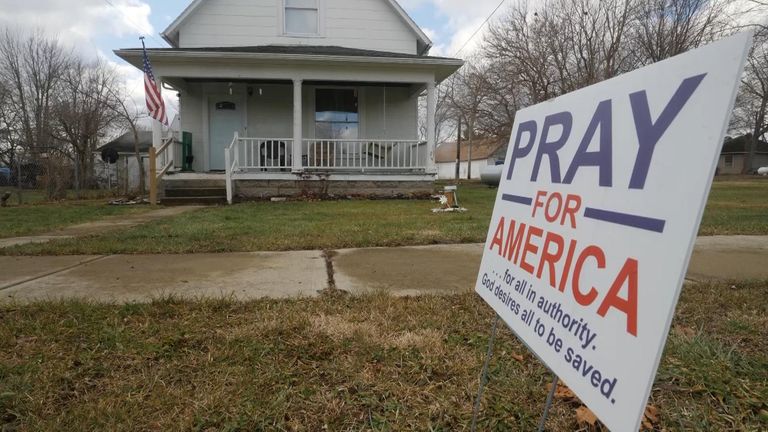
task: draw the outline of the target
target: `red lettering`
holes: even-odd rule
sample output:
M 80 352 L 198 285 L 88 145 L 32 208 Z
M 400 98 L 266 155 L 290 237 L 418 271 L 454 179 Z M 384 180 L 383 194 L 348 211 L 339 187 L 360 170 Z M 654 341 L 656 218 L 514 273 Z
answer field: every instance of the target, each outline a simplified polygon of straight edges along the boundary
M 526 257 L 529 252 L 535 254 L 537 253 L 539 248 L 531 242 L 533 236 L 537 237 L 541 237 L 543 233 L 543 229 L 533 226 L 529 226 L 525 244 L 519 266 L 533 276 L 535 269 L 533 266 L 526 261 Z
M 523 235 L 526 230 L 526 224 L 520 224 L 516 233 L 515 230 L 516 221 L 511 219 L 505 245 L 505 251 L 504 253 L 508 261 L 517 263 L 519 258 L 522 242 Z M 514 262 L 513 260 L 513 252 L 514 254 Z
M 545 218 L 548 222 L 553 223 L 557 220 L 562 208 L 562 195 L 556 192 L 549 196 L 545 210 Z M 554 201 L 556 204 L 556 208 L 554 209 L 554 213 L 550 213 L 551 208 Z
M 535 217 L 537 209 L 539 208 L 543 208 L 544 204 L 544 202 L 541 198 L 546 196 L 547 192 L 545 191 L 538 191 L 535 198 L 532 213 L 532 217 Z
M 576 213 L 580 210 L 582 201 L 580 196 L 576 195 L 572 195 L 568 194 L 566 199 L 565 206 L 562 217 L 561 221 L 561 225 L 565 225 L 566 217 L 570 217 L 570 224 L 572 228 L 576 228 Z
M 598 294 L 597 290 L 593 287 L 585 294 L 580 291 L 580 277 L 583 266 L 587 258 L 592 257 L 597 261 L 597 268 L 602 269 L 605 267 L 605 256 L 603 250 L 596 246 L 592 245 L 584 249 L 579 256 L 575 264 L 574 273 L 572 284 L 574 298 L 581 306 L 588 306 L 594 302 Z
M 570 271 L 571 266 L 576 247 L 577 241 L 571 239 L 568 251 L 566 256 L 566 260 L 561 277 L 559 287 L 558 287 L 560 292 L 564 292 Z
M 536 277 L 541 279 L 545 264 L 548 264 L 548 269 L 550 284 L 554 289 L 557 285 L 556 280 L 555 265 L 560 259 L 563 253 L 564 239 L 559 235 L 552 232 L 548 232 L 545 238 L 544 244 L 542 248 L 542 253 L 537 272 Z M 556 252 L 550 252 L 550 244 L 555 244 L 556 248 Z
M 637 315 L 638 301 L 637 297 L 638 275 L 638 263 L 636 259 L 632 258 L 628 258 L 610 288 L 608 293 L 604 299 L 598 310 L 598 314 L 604 318 L 607 313 L 609 308 L 613 307 L 625 313 L 627 317 L 627 332 L 637 337 Z M 620 290 L 626 284 L 628 288 L 626 299 L 619 297 Z
M 499 255 L 503 256 L 503 252 L 502 250 L 503 244 L 504 228 L 505 222 L 505 218 L 501 217 L 493 238 L 489 248 L 491 250 L 493 250 L 494 246 L 498 245 Z

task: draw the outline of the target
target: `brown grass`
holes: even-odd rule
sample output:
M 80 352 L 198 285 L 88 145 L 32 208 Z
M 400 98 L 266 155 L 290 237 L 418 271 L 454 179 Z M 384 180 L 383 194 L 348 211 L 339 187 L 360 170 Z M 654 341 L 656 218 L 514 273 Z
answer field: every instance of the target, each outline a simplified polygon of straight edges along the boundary
M 92 305 L 75 302 L 0 306 L 0 429 L 27 431 L 70 430 L 150 431 L 183 430 L 216 431 L 257 430 L 467 430 L 493 313 L 475 294 L 444 297 L 396 298 L 383 295 L 364 297 L 329 295 L 316 299 L 248 302 L 220 301 L 187 302 L 169 299 L 148 304 Z M 702 284 L 685 288 L 650 402 L 659 409 L 658 430 L 766 430 L 768 423 L 768 282 L 735 284 Z M 507 329 L 500 331 L 478 430 L 534 430 L 551 376 Z M 547 430 L 576 431 L 576 401 L 556 400 Z

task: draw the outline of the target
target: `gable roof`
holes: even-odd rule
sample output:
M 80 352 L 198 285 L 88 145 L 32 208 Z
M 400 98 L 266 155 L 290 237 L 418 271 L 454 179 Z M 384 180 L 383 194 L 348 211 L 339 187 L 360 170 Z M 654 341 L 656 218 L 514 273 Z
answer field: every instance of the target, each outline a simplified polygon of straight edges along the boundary
M 101 151 L 105 149 L 110 148 L 117 150 L 120 153 L 134 153 L 134 138 L 132 132 L 128 132 L 98 148 L 97 151 Z M 139 131 L 139 149 L 140 153 L 147 153 L 152 145 L 152 131 Z
M 179 28 L 185 20 L 198 9 L 205 0 L 194 0 L 185 9 L 160 35 L 173 47 L 178 48 L 178 44 L 175 40 L 175 36 L 178 32 Z M 433 43 L 423 31 L 399 4 L 396 0 L 383 0 L 388 3 L 404 22 L 416 35 L 420 41 L 424 44 L 424 49 L 418 54 L 425 55 L 429 50 Z
M 472 145 L 472 161 L 485 160 L 495 156 L 500 152 L 506 150 L 507 141 L 505 139 L 493 138 L 474 138 Z M 456 142 L 445 142 L 437 147 L 435 155 L 437 163 L 454 163 L 456 159 Z M 462 139 L 460 151 L 460 159 L 463 163 L 467 160 L 469 149 L 469 142 Z

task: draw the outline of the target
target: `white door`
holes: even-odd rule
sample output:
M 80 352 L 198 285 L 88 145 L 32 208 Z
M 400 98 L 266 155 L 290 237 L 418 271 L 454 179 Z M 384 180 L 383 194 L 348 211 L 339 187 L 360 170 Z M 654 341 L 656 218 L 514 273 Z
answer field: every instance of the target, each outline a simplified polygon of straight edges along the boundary
M 210 118 L 210 135 L 209 139 L 210 151 L 209 157 L 210 161 L 209 166 L 209 170 L 225 170 L 224 154 L 227 147 L 232 143 L 234 132 L 242 132 L 244 124 L 243 121 L 243 107 L 241 102 L 235 99 L 221 98 L 216 99 L 211 99 L 209 108 Z

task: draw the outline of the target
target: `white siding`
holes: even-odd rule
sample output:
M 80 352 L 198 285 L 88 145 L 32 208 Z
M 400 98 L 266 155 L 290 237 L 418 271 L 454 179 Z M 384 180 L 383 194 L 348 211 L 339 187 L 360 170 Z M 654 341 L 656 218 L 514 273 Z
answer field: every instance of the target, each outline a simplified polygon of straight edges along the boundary
M 455 179 L 455 162 L 446 162 L 444 163 L 437 163 L 438 171 L 438 179 L 445 180 Z M 472 161 L 471 174 L 471 179 L 480 179 L 480 175 L 482 168 L 491 164 L 488 160 L 476 160 Z M 462 161 L 460 164 L 460 179 L 467 179 L 467 174 L 468 166 L 466 161 Z
M 283 35 L 282 14 L 283 0 L 207 0 L 186 20 L 179 30 L 179 47 L 184 48 L 271 45 L 327 45 L 413 54 L 417 53 L 417 37 L 412 30 L 391 7 L 385 0 L 320 0 L 320 37 L 296 37 Z
M 293 133 L 292 121 L 293 113 L 293 84 L 278 85 L 274 84 L 264 85 L 253 84 L 253 96 L 248 98 L 248 129 L 246 135 L 251 137 L 266 138 L 291 138 Z

